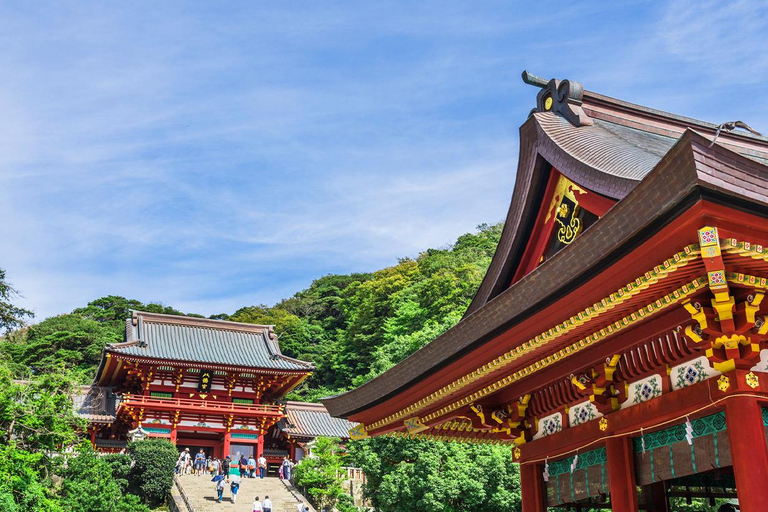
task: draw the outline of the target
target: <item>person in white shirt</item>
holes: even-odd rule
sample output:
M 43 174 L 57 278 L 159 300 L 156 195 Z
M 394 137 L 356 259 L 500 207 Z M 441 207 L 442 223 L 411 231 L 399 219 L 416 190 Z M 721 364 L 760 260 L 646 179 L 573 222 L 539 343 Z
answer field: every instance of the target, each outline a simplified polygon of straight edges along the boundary
M 297 512 L 304 512 L 305 508 L 303 503 L 300 500 L 297 505 Z
M 263 512 L 272 512 L 272 505 L 271 501 L 268 496 L 265 496 L 265 498 L 263 502 L 262 501 L 262 506 Z
M 258 458 L 258 463 L 259 475 L 261 479 L 263 479 L 266 471 L 267 466 L 267 462 L 264 456 L 263 455 Z
M 252 512 L 262 512 L 262 505 L 260 501 L 258 496 L 256 496 L 252 505 Z

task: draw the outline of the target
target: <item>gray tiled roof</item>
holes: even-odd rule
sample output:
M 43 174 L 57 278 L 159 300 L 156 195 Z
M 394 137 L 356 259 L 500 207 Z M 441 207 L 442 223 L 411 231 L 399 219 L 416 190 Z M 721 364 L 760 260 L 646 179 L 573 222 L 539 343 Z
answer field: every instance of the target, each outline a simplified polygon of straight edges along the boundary
M 556 144 L 577 159 L 594 168 L 615 176 L 639 181 L 651 170 L 676 142 L 678 138 L 668 137 L 600 120 L 594 120 L 594 125 L 577 127 L 562 117 L 551 112 L 535 113 L 540 126 Z
M 133 317 L 126 322 L 126 342 L 108 346 L 107 351 L 115 353 L 157 359 L 173 360 L 280 370 L 312 370 L 312 365 L 306 362 L 295 360 L 282 355 L 275 337 L 270 327 L 213 320 L 138 312 L 134 312 Z
M 111 392 L 111 389 L 97 386 L 82 386 L 79 394 L 73 397 L 73 403 L 75 414 L 88 420 L 94 423 L 110 423 L 115 420 L 118 401 L 117 397 Z
M 349 430 L 358 424 L 344 419 L 335 418 L 330 415 L 322 404 L 313 404 L 297 402 L 286 402 L 286 417 L 279 424 L 282 431 L 290 435 L 298 437 L 316 437 L 321 436 L 332 437 L 349 438 Z

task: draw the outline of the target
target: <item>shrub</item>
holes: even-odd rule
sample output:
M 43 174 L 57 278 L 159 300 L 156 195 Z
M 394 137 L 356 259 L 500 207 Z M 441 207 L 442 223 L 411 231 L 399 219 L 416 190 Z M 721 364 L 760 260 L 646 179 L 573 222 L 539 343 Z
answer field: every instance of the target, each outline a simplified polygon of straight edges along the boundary
M 11 444 L 0 447 L 0 509 L 4 512 L 18 512 L 38 510 L 44 510 L 48 512 L 59 512 L 63 509 L 56 503 L 55 496 L 50 488 L 50 481 L 42 475 L 45 470 L 44 460 L 45 456 L 40 453 L 33 453 L 22 450 Z
M 111 512 L 149 512 L 148 508 L 141 503 L 141 499 L 136 495 L 125 493 L 127 482 L 116 479 L 113 470 L 113 464 L 93 451 L 89 443 L 84 443 L 79 447 L 78 454 L 68 460 L 61 489 L 61 504 L 66 511 Z M 112 458 L 112 462 L 119 461 L 124 464 L 124 459 Z
M 174 469 L 178 454 L 175 446 L 165 439 L 148 439 L 129 443 L 127 451 L 134 464 L 131 473 L 131 480 L 138 488 L 147 503 L 151 506 L 156 506 L 163 502 L 173 484 Z

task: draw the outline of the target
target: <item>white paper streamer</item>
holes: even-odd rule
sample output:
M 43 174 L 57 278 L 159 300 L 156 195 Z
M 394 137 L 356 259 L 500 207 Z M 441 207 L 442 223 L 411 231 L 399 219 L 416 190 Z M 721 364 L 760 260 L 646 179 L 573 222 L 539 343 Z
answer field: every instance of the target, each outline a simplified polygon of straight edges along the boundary
M 693 427 L 688 417 L 686 417 L 685 430 L 685 437 L 689 445 L 692 445 L 693 439 Z

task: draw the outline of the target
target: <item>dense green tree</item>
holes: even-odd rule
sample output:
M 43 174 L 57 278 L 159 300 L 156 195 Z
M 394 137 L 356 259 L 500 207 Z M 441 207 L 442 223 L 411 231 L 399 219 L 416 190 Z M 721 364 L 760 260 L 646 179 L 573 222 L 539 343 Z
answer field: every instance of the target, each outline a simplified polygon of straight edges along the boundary
M 350 496 L 346 494 L 342 486 L 341 472 L 344 450 L 340 444 L 339 439 L 334 438 L 318 437 L 315 442 L 312 451 L 313 456 L 305 458 L 295 467 L 295 479 L 296 485 L 303 489 L 311 498 L 316 508 L 335 509 L 341 512 L 353 512 L 357 510 L 351 501 Z
M 0 509 L 4 512 L 22 512 L 33 511 L 60 512 L 65 510 L 60 504 L 46 472 L 49 465 L 46 459 L 46 455 L 40 452 L 32 452 L 21 449 L 16 444 L 0 444 Z
M 89 303 L 86 307 L 75 309 L 72 314 L 79 317 L 96 321 L 100 323 L 109 325 L 121 332 L 125 327 L 125 322 L 131 315 L 131 310 L 137 310 L 163 314 L 180 315 L 185 314 L 171 307 L 156 303 L 150 303 L 144 304 L 134 299 L 127 299 L 123 297 L 110 295 L 95 300 Z
M 13 288 L 6 279 L 6 271 L 0 268 L 0 333 L 6 332 L 24 325 L 24 318 L 33 316 L 32 312 L 14 305 L 11 301 L 18 296 L 17 290 Z
M 62 473 L 64 477 L 61 488 L 61 503 L 64 510 L 75 512 L 81 511 L 98 512 L 149 512 L 149 508 L 141 503 L 141 499 L 135 494 L 126 493 L 127 481 L 121 478 L 115 478 L 113 467 L 119 471 L 124 467 L 124 461 L 117 459 L 105 459 L 94 452 L 89 443 L 86 442 L 79 446 L 76 455 L 68 459 L 66 467 Z M 115 465 L 116 460 L 121 462 Z
M 93 377 L 92 373 L 100 361 L 102 351 L 105 345 L 122 341 L 122 335 L 113 326 L 73 314 L 67 314 L 49 318 L 18 333 L 7 337 L 2 349 L 8 354 L 17 375 L 23 375 L 27 370 L 33 374 L 56 373 L 66 369 L 74 371 L 82 382 L 88 382 Z
M 454 443 L 393 437 L 379 437 L 349 443 L 349 456 L 354 463 L 365 471 L 367 480 L 366 491 L 374 506 L 382 512 L 393 512 L 405 510 L 416 512 L 480 512 L 513 511 L 521 509 L 518 467 L 510 463 L 510 448 L 491 445 Z
M 133 442 L 128 444 L 127 451 L 133 463 L 130 477 L 148 504 L 156 506 L 162 502 L 169 492 L 173 484 L 174 469 L 178 454 L 177 448 L 166 439 L 151 438 L 141 441 Z
M 88 383 L 93 378 L 105 345 L 124 341 L 125 322 L 133 309 L 158 313 L 181 315 L 181 311 L 159 304 L 144 304 L 138 301 L 117 296 L 108 296 L 90 302 L 87 306 L 76 309 L 71 313 L 48 318 L 30 327 L 13 332 L 0 339 L 0 351 L 7 357 L 9 366 L 17 377 L 49 373 L 58 373 L 65 370 L 73 372 L 79 382 Z
M 72 403 L 72 397 L 76 390 L 73 380 L 65 374 L 52 374 L 26 382 L 13 381 L 11 371 L 0 365 L 0 444 L 12 444 L 21 449 L 31 451 L 54 451 L 73 443 L 76 439 L 75 429 L 84 426 L 83 420 L 75 416 Z

